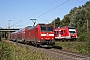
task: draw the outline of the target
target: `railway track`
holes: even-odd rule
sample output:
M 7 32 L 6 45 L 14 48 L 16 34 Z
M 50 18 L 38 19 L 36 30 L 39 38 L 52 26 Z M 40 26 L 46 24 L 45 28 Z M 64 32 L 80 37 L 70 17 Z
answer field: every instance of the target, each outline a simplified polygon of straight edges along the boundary
M 62 55 L 62 56 L 65 56 L 66 59 L 65 60 L 67 60 L 68 59 L 68 60 L 70 59 L 70 60 L 90 60 L 90 56 L 88 55 L 79 54 L 79 53 L 73 53 L 73 52 L 63 51 L 63 50 L 59 50 L 60 49 L 53 48 L 49 50 L 58 54 L 57 55 Z M 61 59 L 59 56 L 58 60 Z M 68 58 L 69 58 L 69 59 Z
M 70 52 L 66 51 L 64 51 L 55 47 L 50 49 L 44 48 L 39 48 L 28 45 L 19 43 L 18 44 L 20 47 L 25 47 L 26 46 L 32 50 L 32 51 L 37 52 L 42 52 L 49 57 L 53 59 L 51 60 L 90 60 L 90 55 L 85 55 L 77 53 Z M 16 42 L 8 41 L 6 42 L 11 42 L 15 44 L 17 44 Z M 6 41 L 6 40 L 5 39 L 5 41 Z

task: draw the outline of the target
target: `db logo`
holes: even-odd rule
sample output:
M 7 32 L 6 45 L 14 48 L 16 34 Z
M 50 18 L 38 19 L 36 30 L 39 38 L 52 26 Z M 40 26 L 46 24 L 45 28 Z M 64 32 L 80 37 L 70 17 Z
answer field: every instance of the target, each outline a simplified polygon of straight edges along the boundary
M 49 36 L 48 32 L 46 35 L 47 36 Z

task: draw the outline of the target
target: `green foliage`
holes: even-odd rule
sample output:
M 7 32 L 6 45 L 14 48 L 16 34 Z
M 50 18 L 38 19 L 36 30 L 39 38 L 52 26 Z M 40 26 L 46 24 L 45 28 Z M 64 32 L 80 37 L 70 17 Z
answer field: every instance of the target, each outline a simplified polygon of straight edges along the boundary
M 11 49 L 8 49 L 8 45 L 5 43 L 4 45 L 3 42 L 0 42 L 0 59 L 3 60 L 10 60 L 11 59 L 10 55 L 11 57 L 11 52 L 10 54 Z
M 11 42 L 0 42 L 0 60 L 45 60 L 43 59 L 47 60 L 51 60 L 52 59 L 46 56 L 45 55 L 45 54 L 41 52 L 42 53 L 36 52 L 32 52 L 34 51 L 30 50 L 31 49 L 26 46 L 27 47 L 21 47 L 15 44 L 9 43 Z
M 86 33 L 81 33 L 77 40 L 78 41 L 89 42 L 90 42 L 90 33 L 84 32 Z
M 70 14 L 71 18 L 70 16 L 70 21 L 69 25 L 75 26 L 79 32 L 80 33 L 86 32 L 87 31 L 86 27 L 87 29 L 87 20 L 89 20 L 88 25 L 89 25 L 90 19 L 90 7 L 89 9 L 90 5 L 90 1 L 86 2 L 86 4 L 78 7 L 78 8 L 75 7 L 72 12 L 72 9 Z M 64 17 L 64 19 L 65 19 L 65 18 Z M 89 27 L 89 26 L 88 26 L 88 27 Z
M 55 46 L 59 46 L 62 47 L 62 49 L 67 51 L 71 51 L 72 52 L 82 53 L 82 54 L 90 54 L 90 45 L 89 46 L 87 42 L 57 42 L 55 43 Z M 89 44 L 90 44 L 90 43 Z
M 63 20 L 62 21 L 62 25 L 60 26 L 68 26 L 70 22 L 70 15 L 68 14 L 66 15 L 65 15 Z
M 61 23 L 60 22 L 60 18 L 59 17 L 53 21 L 52 22 L 51 24 L 54 26 L 54 21 L 55 23 L 55 28 L 59 27 Z

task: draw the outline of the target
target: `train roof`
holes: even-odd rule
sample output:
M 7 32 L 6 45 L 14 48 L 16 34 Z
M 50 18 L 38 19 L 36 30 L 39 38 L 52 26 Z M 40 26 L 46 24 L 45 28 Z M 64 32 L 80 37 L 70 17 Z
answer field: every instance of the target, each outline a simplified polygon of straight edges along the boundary
M 55 31 L 57 31 L 66 30 L 64 28 L 56 28 Z
M 17 31 L 13 32 L 11 34 L 17 33 Z
M 36 24 L 39 25 L 46 25 L 43 23 L 38 23 L 40 24 Z
M 28 26 L 26 27 L 19 30 L 18 31 L 22 32 L 20 31 L 30 30 L 28 29 L 32 28 L 32 26 Z
M 75 27 L 71 26 L 63 26 L 60 28 L 66 28 L 66 27 L 70 29 L 75 29 Z
M 74 28 L 76 27 L 70 26 L 67 27 L 70 28 Z
M 40 23 L 35 26 L 40 25 L 51 25 L 53 24 L 48 24 Z
M 30 29 L 28 28 L 32 28 L 32 26 L 28 26 L 24 28 Z

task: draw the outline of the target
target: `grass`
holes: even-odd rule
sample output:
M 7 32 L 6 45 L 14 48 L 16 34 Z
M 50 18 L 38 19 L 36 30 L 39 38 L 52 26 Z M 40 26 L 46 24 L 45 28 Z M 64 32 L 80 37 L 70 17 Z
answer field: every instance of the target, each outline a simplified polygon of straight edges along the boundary
M 31 49 L 26 46 L 27 47 L 21 47 L 15 44 L 6 42 L 0 42 L 0 60 L 51 60 L 51 58 L 50 58 L 43 53 L 42 52 L 40 53 L 34 52 L 31 50 L 29 50 Z
M 56 41 L 55 46 L 59 46 L 63 48 L 61 49 L 64 50 L 75 52 L 85 54 L 90 54 L 90 45 L 88 43 L 84 42 L 57 42 Z
M 35 52 L 31 50 L 29 50 L 31 49 L 26 46 L 24 47 L 19 46 L 16 44 L 11 43 L 7 42 L 5 42 L 1 41 L 0 44 L 0 60 L 52 60 L 52 59 L 45 55 L 43 52 L 39 53 Z M 90 54 L 90 43 L 88 42 L 89 43 L 85 42 L 62 42 L 56 41 L 55 44 L 55 46 L 59 46 L 63 48 L 61 49 L 64 50 L 80 53 L 85 54 Z

